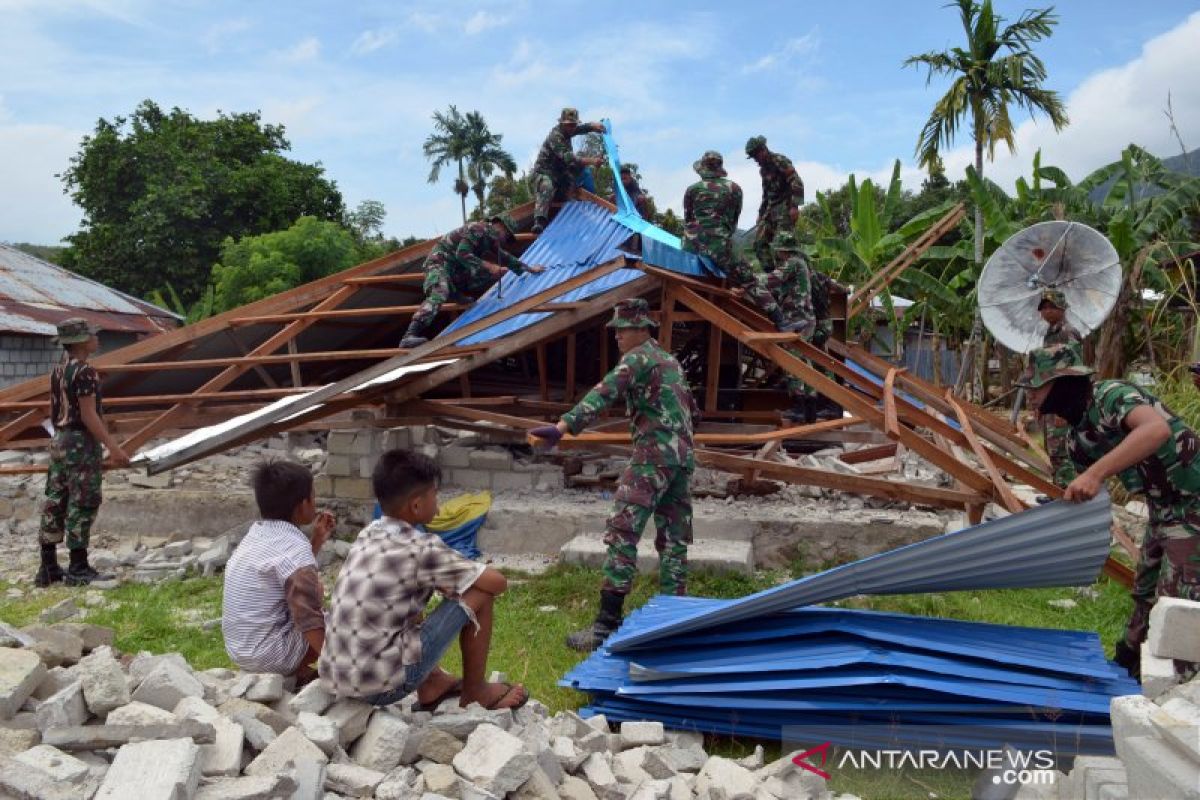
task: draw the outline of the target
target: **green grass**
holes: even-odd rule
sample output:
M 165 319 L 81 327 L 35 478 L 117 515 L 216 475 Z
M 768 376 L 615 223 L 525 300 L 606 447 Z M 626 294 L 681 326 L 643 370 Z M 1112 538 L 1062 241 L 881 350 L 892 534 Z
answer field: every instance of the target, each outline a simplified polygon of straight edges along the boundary
M 565 647 L 566 634 L 589 624 L 595 615 L 601 576 L 597 570 L 558 566 L 538 577 L 509 572 L 509 591 L 498 600 L 489 669 L 504 671 L 510 680 L 521 682 L 553 711 L 578 708 L 587 701 L 583 694 L 557 685 L 559 678 L 585 657 Z M 24 598 L 0 600 L 0 619 L 18 626 L 36 622 L 39 611 L 70 596 L 85 610 L 84 620 L 115 629 L 117 647 L 123 651 L 181 652 L 197 669 L 232 665 L 225 654 L 219 626 L 205 631 L 200 623 L 221 616 L 221 578 L 189 578 L 150 586 L 130 584 L 101 593 L 106 605 L 92 608 L 82 604 L 86 590 L 63 588 L 28 592 Z M 1103 578 L 1095 587 L 1095 599 L 1071 589 L 1007 590 L 858 598 L 840 602 L 842 606 L 1001 624 L 1098 631 L 1109 655 L 1132 607 L 1127 590 Z M 952 772 L 834 770 L 831 790 L 893 800 L 970 797 L 970 775 Z M 697 596 L 733 598 L 764 589 L 807 570 L 798 561 L 788 570 L 745 576 L 696 573 L 689 580 L 690 592 Z M 708 751 L 736 758 L 748 754 L 758 741 L 721 737 L 709 741 Z M 657 576 L 638 577 L 626 610 L 641 606 L 656 591 Z M 781 756 L 779 742 L 763 742 L 768 761 Z M 1048 604 L 1057 599 L 1073 599 L 1077 607 L 1066 611 Z M 444 666 L 458 672 L 459 655 L 453 647 Z

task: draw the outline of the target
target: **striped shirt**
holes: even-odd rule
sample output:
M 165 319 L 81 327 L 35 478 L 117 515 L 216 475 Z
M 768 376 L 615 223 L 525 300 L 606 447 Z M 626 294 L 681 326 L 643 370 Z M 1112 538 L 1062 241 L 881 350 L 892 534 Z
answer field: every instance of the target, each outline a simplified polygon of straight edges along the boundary
M 307 643 L 288 609 L 287 582 L 298 570 L 318 567 L 309 539 L 301 530 L 290 522 L 279 520 L 261 520 L 253 523 L 227 564 L 224 579 L 222 629 L 227 653 L 238 666 L 247 671 L 289 674 L 295 671 L 307 650 Z
M 485 569 L 485 564 L 469 560 L 447 546 L 438 536 L 417 529 L 405 521 L 384 516 L 363 529 L 352 546 L 335 584 L 326 627 L 327 636 L 319 661 L 319 673 L 328 688 L 341 697 L 364 697 L 397 688 L 405 680 L 405 667 L 421 661 L 421 615 L 434 590 L 448 597 L 457 597 L 473 585 Z

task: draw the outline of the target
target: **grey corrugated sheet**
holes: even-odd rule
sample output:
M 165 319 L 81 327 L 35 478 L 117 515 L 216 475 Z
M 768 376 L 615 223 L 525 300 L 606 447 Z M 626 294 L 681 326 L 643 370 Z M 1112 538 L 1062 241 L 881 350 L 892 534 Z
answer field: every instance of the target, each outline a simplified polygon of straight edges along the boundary
M 898 594 L 966 590 L 1091 585 L 1096 579 L 1110 550 L 1111 504 L 1105 491 L 1088 503 L 1074 504 L 1058 501 L 976 526 L 899 548 L 757 593 L 715 611 L 695 613 L 662 625 L 630 634 L 616 633 L 607 646 L 619 653 L 671 635 L 700 630 L 772 613 L 861 594 Z

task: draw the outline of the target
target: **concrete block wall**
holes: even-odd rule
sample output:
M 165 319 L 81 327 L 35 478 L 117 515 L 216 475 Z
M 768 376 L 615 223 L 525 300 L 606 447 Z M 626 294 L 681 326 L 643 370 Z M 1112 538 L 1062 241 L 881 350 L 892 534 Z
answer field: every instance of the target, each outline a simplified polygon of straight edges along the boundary
M 4 387 L 47 374 L 61 360 L 63 352 L 61 346 L 54 344 L 51 337 L 12 333 L 0 335 L 0 387 Z

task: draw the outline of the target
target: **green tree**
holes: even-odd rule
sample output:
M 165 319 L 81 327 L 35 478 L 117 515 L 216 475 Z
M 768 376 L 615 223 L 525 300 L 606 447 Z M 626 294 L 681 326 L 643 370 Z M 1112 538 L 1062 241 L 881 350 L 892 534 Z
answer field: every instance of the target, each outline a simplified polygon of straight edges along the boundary
M 497 171 L 510 178 L 516 169 L 515 161 L 501 146 L 502 136 L 491 132 L 482 116 L 476 110 L 463 115 L 453 104 L 445 112 L 435 111 L 433 115 L 434 132 L 428 136 L 423 146 L 424 155 L 432 162 L 428 179 L 429 183 L 437 183 L 443 168 L 452 164 L 457 165 L 457 175 L 453 188 L 460 198 L 462 218 L 465 225 L 467 219 L 466 196 L 474 191 L 482 207 L 488 178 Z
M 213 267 L 215 290 L 214 310 L 220 312 L 262 299 L 347 268 L 376 253 L 364 252 L 352 233 L 337 223 L 301 216 L 289 229 L 235 240 L 229 238 L 222 244 L 220 261 Z
M 501 146 L 503 136 L 491 132 L 486 121 L 478 111 L 472 111 L 466 115 L 466 123 L 468 144 L 467 167 L 467 175 L 477 199 L 477 209 L 481 209 L 485 201 L 485 194 L 489 179 L 497 172 L 510 180 L 516 171 L 516 163 L 512 156 Z
M 384 238 L 382 227 L 387 214 L 384 204 L 380 200 L 362 200 L 355 209 L 346 213 L 345 226 L 354 233 L 360 242 L 382 242 Z
M 1066 110 L 1057 92 L 1042 87 L 1047 75 L 1044 64 L 1031 47 L 1051 35 L 1057 20 L 1052 8 L 1025 11 L 1015 23 L 1001 27 L 1004 20 L 994 12 L 991 0 L 954 0 L 966 38 L 966 46 L 924 53 L 906 59 L 904 66 L 926 67 L 928 84 L 935 75 L 955 76 L 951 86 L 935 105 L 919 137 L 916 151 L 922 166 L 931 168 L 943 147 L 952 143 L 961 123 L 969 122 L 974 143 L 976 174 L 983 176 L 983 151 L 987 149 L 989 160 L 993 158 L 996 144 L 1002 142 L 1015 152 L 1014 128 L 1008 108 L 1014 104 L 1032 114 L 1044 113 L 1058 131 L 1069 122 Z M 975 206 L 975 262 L 981 265 L 984 259 L 982 210 Z M 982 331 L 981 323 L 977 317 L 975 334 Z
M 499 175 L 491 179 L 483 206 L 472 213 L 473 217 L 480 218 L 489 217 L 502 213 L 522 204 L 532 201 L 533 197 L 526 174 L 522 173 L 520 176 L 514 177 L 510 175 Z
M 100 119 L 62 175 L 65 188 L 84 213 L 81 229 L 68 238 L 71 247 L 64 256 L 64 266 L 139 297 L 169 283 L 189 305 L 200 298 L 224 240 L 286 228 L 302 214 L 333 221 L 343 218 L 343 200 L 334 183 L 326 179 L 321 165 L 295 162 L 281 155 L 290 148 L 282 126 L 263 124 L 258 113 L 219 114 L 215 119 L 202 120 L 177 107 L 168 112 L 146 99 L 129 118 Z

